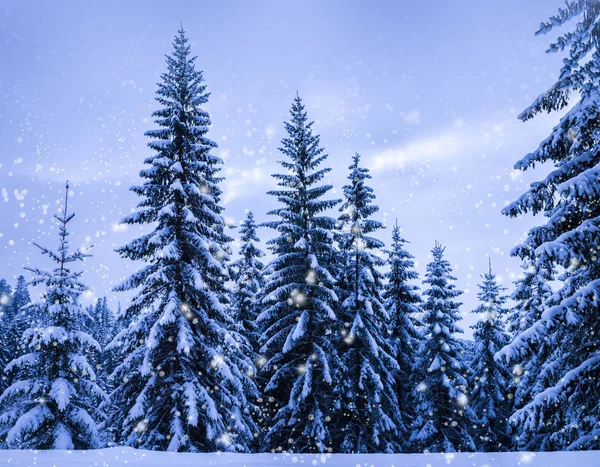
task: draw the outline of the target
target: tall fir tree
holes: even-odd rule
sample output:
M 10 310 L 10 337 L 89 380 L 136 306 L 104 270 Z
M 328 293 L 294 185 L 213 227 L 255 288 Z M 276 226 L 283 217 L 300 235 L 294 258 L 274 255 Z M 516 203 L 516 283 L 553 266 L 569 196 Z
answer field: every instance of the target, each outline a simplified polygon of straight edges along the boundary
M 557 14 L 542 24 L 537 34 L 547 34 L 578 18 L 573 28 L 562 34 L 550 45 L 549 52 L 567 52 L 557 81 L 518 117 L 525 122 L 538 114 L 568 109 L 548 138 L 515 165 L 515 169 L 524 170 L 549 161 L 554 167 L 543 180 L 531 184 L 530 189 L 503 211 L 512 218 L 529 212 L 535 215 L 541 213 L 546 217 L 545 223 L 530 230 L 524 243 L 513 250 L 513 255 L 532 262 L 537 270 L 559 266 L 563 271 L 557 278 L 561 284 L 552 296 L 555 303 L 545 304 L 543 313 L 498 355 L 517 363 L 531 359 L 539 343 L 560 344 L 545 360 L 537 380 L 539 387 L 526 405 L 515 412 L 511 419 L 515 426 L 539 438 L 536 444 L 545 449 L 598 449 L 600 433 L 600 405 L 589 401 L 600 401 L 600 306 L 600 263 L 597 259 L 600 242 L 600 131 L 598 120 L 600 100 L 598 78 L 600 63 L 598 32 L 600 28 L 600 3 L 595 0 L 576 0 L 568 2 Z M 578 101 L 570 106 L 574 95 Z
M 455 300 L 462 292 L 456 289 L 450 264 L 443 256 L 445 250 L 437 241 L 432 251 L 433 260 L 427 266 L 427 271 L 423 283 L 427 288 L 423 293 L 426 298 L 423 308 L 423 319 L 426 329 L 423 343 L 419 353 L 419 366 L 422 370 L 422 380 L 417 387 L 419 398 L 415 428 L 411 439 L 416 449 L 431 452 L 450 452 L 475 450 L 475 445 L 470 433 L 473 415 L 469 405 L 467 374 L 469 370 L 464 358 L 462 345 L 455 335 L 463 332 L 456 323 L 461 319 L 458 307 L 462 304 Z
M 260 311 L 258 301 L 263 285 L 263 274 L 264 264 L 259 260 L 266 255 L 256 246 L 260 241 L 256 232 L 257 227 L 252 212 L 248 212 L 247 216 L 240 230 L 242 245 L 240 249 L 240 259 L 231 264 L 235 277 L 233 297 L 233 305 L 235 312 L 234 320 L 238 331 L 248 339 L 254 352 L 258 351 L 258 331 L 257 318 Z
M 291 120 L 285 123 L 287 137 L 283 139 L 280 151 L 286 159 L 279 162 L 288 173 L 274 175 L 281 189 L 268 192 L 283 205 L 269 213 L 279 218 L 264 225 L 276 230 L 279 236 L 267 242 L 276 257 L 266 268 L 266 280 L 263 303 L 265 309 L 259 316 L 259 324 L 264 331 L 261 341 L 265 364 L 262 370 L 262 376 L 269 381 L 265 388 L 265 396 L 270 402 L 266 412 L 266 431 L 263 442 L 263 449 L 268 451 L 321 452 L 331 448 L 334 434 L 330 423 L 333 412 L 333 375 L 338 364 L 332 340 L 338 323 L 334 310 L 337 300 L 328 263 L 335 256 L 332 232 L 336 221 L 322 213 L 340 201 L 323 199 L 332 186 L 318 184 L 331 169 L 327 168 L 317 169 L 328 158 L 320 146 L 319 137 L 313 133 L 312 122 L 308 123 L 307 114 L 300 98 L 296 96 L 291 109 Z
M 472 374 L 470 387 L 472 388 L 472 401 L 471 406 L 475 415 L 475 420 L 477 427 L 474 431 L 476 444 L 478 451 L 491 452 L 506 451 L 512 448 L 508 422 L 512 406 L 512 394 L 510 390 L 512 375 L 506 364 L 495 360 L 495 354 L 509 342 L 509 335 L 505 329 L 504 319 L 507 312 L 505 305 L 508 297 L 503 294 L 506 289 L 498 284 L 496 276 L 492 271 L 490 259 L 489 271 L 482 276 L 482 282 L 478 296 L 480 304 L 473 312 L 479 315 L 479 320 L 475 325 L 471 326 L 474 330 L 474 350 L 471 365 Z
M 406 428 L 399 409 L 395 388 L 394 372 L 399 371 L 387 333 L 389 318 L 381 297 L 383 275 L 377 268 L 385 264 L 378 254 L 385 244 L 370 235 L 383 227 L 382 223 L 371 218 L 380 209 L 372 203 L 375 199 L 374 190 L 365 183 L 371 177 L 368 170 L 360 166 L 360 156 L 357 152 L 350 167 L 349 183 L 343 187 L 344 202 L 341 207 L 339 243 L 340 252 L 343 257 L 338 293 L 341 300 L 338 317 L 345 324 L 338 342 L 341 364 L 338 380 L 338 389 L 342 413 L 335 418 L 338 422 L 339 451 L 347 453 L 396 452 L 400 449 L 399 439 L 404 435 Z
M 389 271 L 384 275 L 387 280 L 382 295 L 385 307 L 390 317 L 389 334 L 398 368 L 394 373 L 395 383 L 395 391 L 398 399 L 399 407 L 406 425 L 415 418 L 416 395 L 414 390 L 418 383 L 417 377 L 419 373 L 417 356 L 423 337 L 423 324 L 420 320 L 422 300 L 419 293 L 419 287 L 411 282 L 418 279 L 419 275 L 415 269 L 414 258 L 407 250 L 405 246 L 407 242 L 402 236 L 397 222 L 392 231 L 392 242 L 391 249 L 387 250 Z M 410 449 L 408 439 L 403 439 L 402 444 L 402 450 Z
M 248 344 L 241 335 L 230 330 L 231 318 L 226 299 L 225 282 L 228 278 L 229 239 L 224 232 L 218 172 L 223 161 L 210 153 L 217 145 L 206 136 L 211 123 L 208 113 L 202 108 L 209 98 L 201 72 L 196 70 L 185 33 L 181 28 L 175 37 L 173 53 L 167 57 L 167 72 L 161 76 L 156 99 L 162 108 L 152 113 L 159 128 L 145 133 L 151 140 L 149 147 L 156 153 L 144 160 L 148 167 L 139 172 L 145 183 L 131 189 L 142 198 L 137 211 L 123 220 L 126 224 L 153 225 L 152 231 L 117 250 L 122 257 L 145 262 L 145 266 L 120 285 L 117 290 L 136 290 L 137 294 L 125 312 L 125 318 L 133 320 L 131 324 L 116 336 L 108 350 L 119 349 L 124 359 L 112 375 L 118 383 L 111 397 L 117 406 L 111 416 L 125 444 L 152 450 L 188 451 L 246 451 L 257 430 L 251 416 L 252 399 L 256 396 L 254 362 L 242 351 Z
M 83 330 L 84 312 L 79 301 L 80 295 L 88 288 L 79 281 L 82 273 L 73 271 L 70 265 L 90 256 L 78 249 L 72 252 L 69 247 L 67 225 L 75 215 L 68 213 L 68 184 L 62 216 L 54 216 L 59 224 L 59 247 L 56 252 L 38 246 L 43 254 L 48 256 L 57 266 L 51 271 L 26 268 L 34 274 L 33 285 L 43 284 L 46 288 L 43 302 L 34 305 L 45 318 L 45 325 L 32 327 L 26 330 L 22 336 L 28 352 L 13 360 L 7 367 L 8 372 L 13 368 L 20 370 L 17 374 L 21 378 L 11 384 L 0 397 L 0 435 L 9 447 L 24 449 L 88 449 L 98 447 L 99 441 L 97 423 L 102 415 L 98 410 L 98 402 L 106 397 L 103 391 L 96 383 L 94 370 L 87 357 L 90 349 L 99 349 L 98 343 Z

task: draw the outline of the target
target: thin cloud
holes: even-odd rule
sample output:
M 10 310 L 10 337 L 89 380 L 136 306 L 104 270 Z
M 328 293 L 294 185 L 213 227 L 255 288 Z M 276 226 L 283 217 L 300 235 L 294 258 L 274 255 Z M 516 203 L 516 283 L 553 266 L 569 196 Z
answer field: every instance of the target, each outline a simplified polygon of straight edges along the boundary
M 370 168 L 375 171 L 381 171 L 400 168 L 412 165 L 416 165 L 436 159 L 450 159 L 473 153 L 487 150 L 492 148 L 497 149 L 502 143 L 506 124 L 495 123 L 483 125 L 467 125 L 461 120 L 456 120 L 452 128 L 442 130 L 435 134 L 410 141 L 400 146 L 383 150 L 370 156 Z
M 247 170 L 242 170 L 238 172 L 226 172 L 223 184 L 223 205 L 228 204 L 235 199 L 241 197 L 246 197 L 251 192 L 257 192 L 264 191 L 265 184 L 268 182 L 269 178 L 262 167 L 255 167 Z

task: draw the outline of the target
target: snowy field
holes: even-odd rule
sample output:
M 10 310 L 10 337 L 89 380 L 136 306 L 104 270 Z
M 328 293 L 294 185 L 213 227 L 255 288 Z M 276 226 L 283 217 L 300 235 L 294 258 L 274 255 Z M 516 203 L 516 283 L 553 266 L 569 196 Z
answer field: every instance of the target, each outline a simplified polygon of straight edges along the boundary
M 494 453 L 433 454 L 361 455 L 338 454 L 330 455 L 302 455 L 298 454 L 282 455 L 260 454 L 187 454 L 138 450 L 131 448 L 112 448 L 92 451 L 28 451 L 0 450 L 0 466 L 73 467 L 109 467 L 126 466 L 173 467 L 192 466 L 196 467 L 213 466 L 245 467 L 258 466 L 314 466 L 343 467 L 482 467 L 524 466 L 537 467 L 600 467 L 600 451 L 537 453 Z

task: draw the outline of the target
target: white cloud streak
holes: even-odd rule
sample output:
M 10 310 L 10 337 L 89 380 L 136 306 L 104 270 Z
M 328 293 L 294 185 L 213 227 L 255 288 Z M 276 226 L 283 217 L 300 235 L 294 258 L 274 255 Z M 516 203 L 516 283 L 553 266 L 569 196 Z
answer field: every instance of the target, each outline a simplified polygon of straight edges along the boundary
M 369 157 L 369 167 L 375 171 L 382 171 L 416 165 L 436 159 L 450 159 L 485 151 L 492 148 L 497 149 L 503 142 L 505 124 L 496 123 L 470 126 L 458 119 L 451 128 L 442 130 L 436 133 L 412 140 L 393 148 L 385 149 Z

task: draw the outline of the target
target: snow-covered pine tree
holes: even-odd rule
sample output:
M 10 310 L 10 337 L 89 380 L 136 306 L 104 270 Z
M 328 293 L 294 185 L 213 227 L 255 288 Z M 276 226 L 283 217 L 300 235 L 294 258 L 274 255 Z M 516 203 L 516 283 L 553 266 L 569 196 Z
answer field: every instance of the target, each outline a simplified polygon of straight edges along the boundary
M 121 304 L 119 301 L 117 304 L 117 310 L 115 314 L 115 321 L 116 331 L 117 333 L 128 327 L 131 321 L 130 320 L 125 314 L 122 309 Z
M 92 312 L 93 324 L 93 329 L 92 334 L 94 337 L 103 348 L 107 346 L 112 340 L 114 336 L 115 324 L 115 319 L 114 315 L 108 306 L 106 297 L 97 299 Z
M 515 283 L 516 287 L 511 297 L 516 302 L 507 318 L 509 332 L 511 336 L 511 341 L 516 338 L 541 318 L 543 312 L 551 303 L 553 292 L 550 284 L 555 276 L 555 271 L 547 269 L 548 264 L 542 265 L 538 268 L 526 261 L 523 265 L 523 274 Z M 513 395 L 512 412 L 522 408 L 532 400 L 533 396 L 543 390 L 548 380 L 548 370 L 552 369 L 547 364 L 551 355 L 556 354 L 558 348 L 554 340 L 542 340 L 530 344 L 529 352 L 520 360 L 516 358 L 512 365 L 512 371 L 513 377 L 511 391 Z M 519 450 L 539 450 L 547 436 L 545 429 L 542 423 L 538 426 L 513 426 L 512 431 L 515 448 Z
M 86 329 L 90 334 L 90 335 L 94 336 L 93 317 L 95 308 L 94 304 L 89 304 L 85 309 L 86 317 L 86 321 L 85 323 Z
M 0 304 L 2 312 L 4 313 L 5 308 L 5 307 L 9 306 L 12 292 L 12 288 L 5 279 L 0 279 Z M 4 317 L 5 314 L 1 314 L 0 319 Z
M 36 307 L 27 307 L 31 300 L 26 281 L 23 275 L 19 275 L 15 287 L 12 298 L 13 311 L 15 318 L 15 332 L 18 336 L 22 336 L 23 332 L 30 327 L 38 326 L 44 324 L 39 321 L 43 318 L 36 313 L 37 309 Z
M 40 318 L 33 309 L 27 306 L 31 301 L 26 282 L 23 275 L 18 276 L 14 292 L 11 293 L 10 285 L 5 282 L 8 288 L 4 287 L 6 293 L 0 292 L 0 296 L 4 296 L 5 305 L 1 304 L 3 316 L 3 324 L 5 339 L 2 340 L 3 344 L 3 351 L 7 357 L 6 363 L 14 359 L 15 356 L 20 355 L 25 352 L 23 345 L 22 336 L 25 330 L 37 324 Z M 5 374 L 4 376 L 4 381 L 7 381 Z
M 14 291 L 11 296 L 7 297 L 7 304 L 5 307 L 5 320 L 3 333 L 6 337 L 2 341 L 3 352 L 1 349 L 0 354 L 4 352 L 5 356 L 5 363 L 2 367 L 2 371 L 10 361 L 26 352 L 25 342 L 22 338 L 24 333 L 28 328 L 33 327 L 40 326 L 42 317 L 39 314 L 38 307 L 28 306 L 31 304 L 31 300 L 25 279 L 23 275 L 19 275 L 15 287 Z M 0 390 L 4 390 L 13 380 L 16 376 L 17 367 L 12 367 L 11 371 L 2 372 L 2 381 L 0 384 Z
M 418 358 L 418 366 L 422 372 L 422 380 L 416 388 L 419 398 L 415 428 L 411 439 L 416 449 L 431 452 L 450 452 L 475 450 L 475 445 L 469 431 L 473 419 L 473 415 L 469 406 L 467 374 L 469 368 L 464 360 L 463 349 L 455 334 L 463 332 L 456 323 L 461 319 L 459 309 L 460 303 L 455 300 L 462 292 L 456 289 L 450 263 L 444 259 L 444 249 L 437 241 L 432 251 L 433 260 L 428 264 L 423 284 L 426 288 L 423 293 L 425 297 L 423 320 L 425 325 L 425 334 Z
M 234 319 L 238 331 L 248 339 L 254 352 L 258 352 L 258 339 L 257 318 L 260 311 L 257 303 L 258 297 L 263 285 L 263 273 L 264 265 L 259 259 L 266 255 L 256 246 L 260 241 L 256 233 L 256 225 L 252 211 L 248 212 L 240 230 L 242 245 L 240 249 L 240 259 L 231 264 L 235 277 L 234 291 L 232 300 L 235 313 Z
M 561 327 L 544 339 L 529 342 L 527 351 L 521 353 L 520 357 L 511 359 L 508 364 L 512 365 L 513 380 L 511 390 L 514 394 L 511 413 L 515 413 L 524 408 L 548 387 L 556 384 L 561 374 L 559 370 L 563 356 L 565 333 Z M 509 317 L 509 324 L 514 331 L 512 335 L 511 343 L 516 340 L 542 317 L 545 311 L 560 302 L 560 297 L 554 294 L 550 283 L 555 276 L 555 271 L 549 269 L 553 264 L 545 262 L 526 269 L 523 277 L 518 280 L 513 296 L 517 303 Z M 547 410 L 543 417 L 532 423 L 512 423 L 513 444 L 518 451 L 544 451 L 561 450 L 565 448 L 562 429 L 558 435 L 553 434 L 556 426 L 563 426 L 567 424 L 564 412 Z M 497 352 L 498 356 L 503 355 L 506 347 Z M 503 364 L 507 364 L 505 358 L 496 359 Z
M 15 309 L 21 310 L 24 306 L 31 302 L 30 296 L 25 278 L 23 275 L 18 275 L 16 283 L 12 298 L 12 302 Z
M 527 329 L 535 322 L 540 319 L 545 303 L 552 294 L 552 288 L 550 284 L 555 275 L 554 271 L 550 271 L 545 267 L 538 270 L 530 262 L 526 261 L 522 266 L 523 271 L 518 279 L 514 282 L 515 288 L 511 295 L 511 299 L 516 303 L 507 315 L 507 330 L 513 338 L 517 336 L 522 332 Z
M 482 276 L 482 282 L 478 296 L 480 304 L 473 312 L 479 315 L 479 321 L 473 326 L 475 343 L 473 357 L 470 366 L 472 371 L 471 382 L 471 406 L 474 413 L 477 426 L 474 432 L 477 451 L 492 452 L 508 451 L 512 448 L 509 433 L 508 419 L 512 408 L 510 388 L 512 380 L 511 372 L 505 364 L 494 359 L 495 354 L 509 342 L 509 336 L 505 329 L 504 319 L 507 312 L 505 305 L 508 298 L 503 293 L 506 289 L 498 284 L 496 276 L 492 271 L 490 259 L 489 271 Z
M 543 386 L 524 407 L 516 411 L 510 420 L 518 427 L 543 436 L 542 445 L 549 449 L 598 449 L 600 433 L 600 404 L 590 402 L 600 400 L 600 282 L 600 262 L 598 258 L 600 239 L 600 128 L 598 121 L 600 101 L 598 74 L 600 63 L 598 32 L 600 25 L 600 3 L 596 0 L 576 0 L 568 2 L 557 14 L 542 24 L 537 34 L 552 32 L 577 18 L 577 24 L 569 31 L 557 37 L 547 52 L 568 52 L 556 83 L 538 98 L 518 117 L 525 122 L 540 113 L 560 111 L 571 104 L 573 95 L 577 100 L 538 148 L 515 165 L 518 170 L 525 170 L 550 161 L 555 167 L 541 181 L 533 183 L 528 191 L 515 202 L 505 208 L 504 213 L 513 217 L 528 212 L 542 214 L 547 218 L 545 223 L 530 230 L 524 243 L 512 251 L 514 255 L 529 260 L 536 268 L 558 266 L 565 269 L 559 276 L 560 288 L 553 294 L 557 303 L 545 306 L 540 318 L 516 337 L 497 357 L 507 357 L 512 363 L 526 361 L 532 357 L 538 342 L 560 343 L 559 350 L 544 362 Z
M 242 350 L 247 343 L 242 336 L 228 329 L 232 320 L 227 306 L 225 282 L 228 278 L 229 239 L 224 233 L 218 173 L 222 161 L 210 153 L 217 145 L 206 136 L 211 123 L 208 113 L 201 108 L 209 98 L 201 72 L 196 70 L 185 33 L 181 28 L 175 37 L 173 53 L 167 57 L 167 72 L 161 76 L 156 99 L 162 108 L 152 113 L 159 128 L 145 133 L 152 139 L 148 146 L 156 153 L 144 160 L 148 167 L 139 172 L 145 183 L 131 189 L 142 198 L 137 211 L 123 220 L 126 224 L 152 225 L 152 231 L 117 250 L 122 257 L 145 262 L 145 266 L 120 285 L 116 290 L 137 290 L 137 294 L 125 312 L 125 318 L 134 321 L 114 338 L 108 349 L 119 349 L 124 359 L 112 375 L 117 385 L 111 396 L 117 407 L 110 415 L 125 444 L 155 450 L 188 451 L 245 451 L 256 430 L 251 414 L 251 398 L 256 397 L 254 362 Z
M 12 328 L 14 320 L 12 313 L 11 300 L 12 288 L 5 279 L 0 279 L 0 342 L 3 342 L 0 346 L 0 393 L 7 387 L 7 376 L 4 371 L 5 366 L 13 359 L 15 354 L 11 351 L 10 343 L 12 339 Z
M 210 153 L 217 145 L 206 137 L 211 118 L 201 107 L 209 101 L 201 72 L 197 71 L 184 30 L 180 30 L 175 38 L 173 55 L 167 57 L 168 71 L 162 75 L 156 99 L 163 107 L 153 114 L 160 129 L 145 133 L 153 139 L 148 146 L 157 153 L 144 161 L 150 166 L 140 172 L 145 184 L 131 189 L 143 198 L 138 211 L 123 221 L 130 224 L 155 224 L 153 231 L 117 250 L 124 257 L 149 263 L 120 286 L 119 290 L 137 289 L 138 293 L 124 314 L 134 321 L 115 338 L 110 348 L 120 346 L 125 358 L 112 375 L 120 382 L 111 396 L 120 406 L 115 421 L 121 426 L 124 442 L 137 447 L 178 451 L 244 451 L 257 430 L 251 417 L 251 398 L 256 396 L 252 377 L 255 372 L 252 360 L 242 350 L 245 338 L 228 329 L 232 319 L 225 303 L 229 238 L 225 236 L 217 174 L 222 161 Z
M 34 274 L 33 285 L 43 284 L 46 288 L 43 302 L 32 304 L 45 318 L 45 325 L 32 327 L 26 330 L 23 336 L 28 352 L 10 362 L 6 370 L 17 369 L 19 378 L 10 385 L 0 397 L 0 438 L 4 438 L 8 447 L 24 449 L 88 449 L 97 447 L 99 443 L 97 421 L 102 417 L 97 408 L 98 402 L 107 397 L 95 381 L 95 371 L 86 358 L 90 349 L 99 349 L 99 345 L 90 335 L 83 331 L 84 312 L 78 298 L 88 288 L 80 282 L 81 272 L 72 271 L 71 264 L 84 260 L 87 255 L 79 249 L 71 251 L 69 247 L 67 226 L 75 214 L 68 214 L 68 183 L 62 215 L 55 217 L 59 223 L 59 247 L 56 252 L 38 246 L 43 254 L 48 256 L 57 266 L 51 271 L 26 268 Z
M 269 241 L 269 245 L 276 258 L 264 269 L 267 275 L 263 303 L 263 311 L 257 320 L 264 331 L 261 340 L 265 363 L 261 373 L 269 381 L 265 389 L 265 398 L 273 398 L 267 407 L 273 410 L 266 413 L 267 418 L 263 449 L 268 451 L 321 452 L 331 448 L 333 436 L 330 420 L 333 414 L 333 375 L 337 367 L 335 349 L 332 341 L 338 322 L 333 309 L 338 299 L 333 289 L 333 278 L 328 268 L 328 263 L 334 255 L 333 237 L 334 219 L 323 215 L 324 211 L 338 204 L 339 200 L 322 199 L 332 186 L 319 184 L 330 168 L 317 169 L 327 158 L 320 146 L 319 136 L 313 134 L 312 123 L 307 123 L 307 114 L 300 98 L 296 97 L 291 109 L 291 121 L 284 123 L 288 136 L 282 140 L 281 152 L 286 159 L 279 162 L 288 173 L 274 175 L 281 189 L 268 192 L 283 205 L 269 213 L 280 218 L 265 225 L 278 231 L 279 236 Z
M 385 308 L 390 316 L 389 337 L 392 343 L 394 355 L 399 368 L 394 372 L 395 384 L 395 389 L 401 413 L 406 424 L 413 420 L 415 413 L 416 401 L 414 388 L 418 385 L 417 376 L 420 371 L 416 367 L 417 361 L 415 357 L 421 344 L 423 324 L 420 319 L 422 300 L 419 293 L 419 286 L 410 282 L 417 280 L 419 276 L 415 269 L 414 258 L 407 250 L 405 246 L 408 242 L 401 236 L 401 230 L 396 222 L 392 232 L 392 244 L 390 249 L 386 251 L 388 256 L 387 263 L 390 269 L 384 276 L 387 280 L 382 294 Z M 401 441 L 403 451 L 410 448 L 407 438 Z
M 370 235 L 383 227 L 382 223 L 371 218 L 379 209 L 373 202 L 375 198 L 372 188 L 365 184 L 371 178 L 368 169 L 360 166 L 360 155 L 355 153 L 348 178 L 350 183 L 343 187 L 344 202 L 340 208 L 341 213 L 338 238 L 340 253 L 343 257 L 338 295 L 342 301 L 339 307 L 338 318 L 345 324 L 337 341 L 341 364 L 337 379 L 337 389 L 341 406 L 340 412 L 336 417 L 336 448 L 345 453 L 396 452 L 400 449 L 399 439 L 403 437 L 406 428 L 399 409 L 393 373 L 399 370 L 388 334 L 389 318 L 381 297 L 383 274 L 376 268 L 386 263 L 376 254 L 384 247 L 384 243 Z
M 92 337 L 101 345 L 101 352 L 95 352 L 92 357 L 100 385 L 106 391 L 112 390 L 112 385 L 109 379 L 116 366 L 117 359 L 114 350 L 108 350 L 107 346 L 114 338 L 117 333 L 117 327 L 115 317 L 113 313 L 108 306 L 106 297 L 102 297 L 97 299 L 94 305 L 89 305 L 88 312 L 90 318 L 86 324 Z
M 8 313 L 8 309 L 11 304 L 12 293 L 12 289 L 9 283 L 4 279 L 0 279 L 0 320 L 3 320 Z
M 563 351 L 562 340 L 565 336 L 562 329 L 558 329 L 552 335 L 548 335 L 545 339 L 529 342 L 527 351 L 522 353 L 520 358 L 514 358 L 509 362 L 512 366 L 513 380 L 511 390 L 514 394 L 512 408 L 512 413 L 516 412 L 528 405 L 540 393 L 547 387 L 556 384 L 560 374 L 557 370 Z M 507 319 L 512 337 L 511 342 L 517 339 L 540 319 L 545 311 L 560 302 L 560 298 L 554 293 L 550 284 L 557 275 L 550 262 L 532 263 L 526 259 L 523 265 L 524 273 L 516 282 L 516 288 L 512 296 L 516 303 Z M 549 411 L 535 423 L 520 424 L 512 423 L 513 444 L 517 450 L 526 451 L 565 449 L 561 437 L 552 436 L 554 426 L 565 426 L 564 415 L 559 411 Z M 499 359 L 501 363 L 506 363 L 506 359 Z

